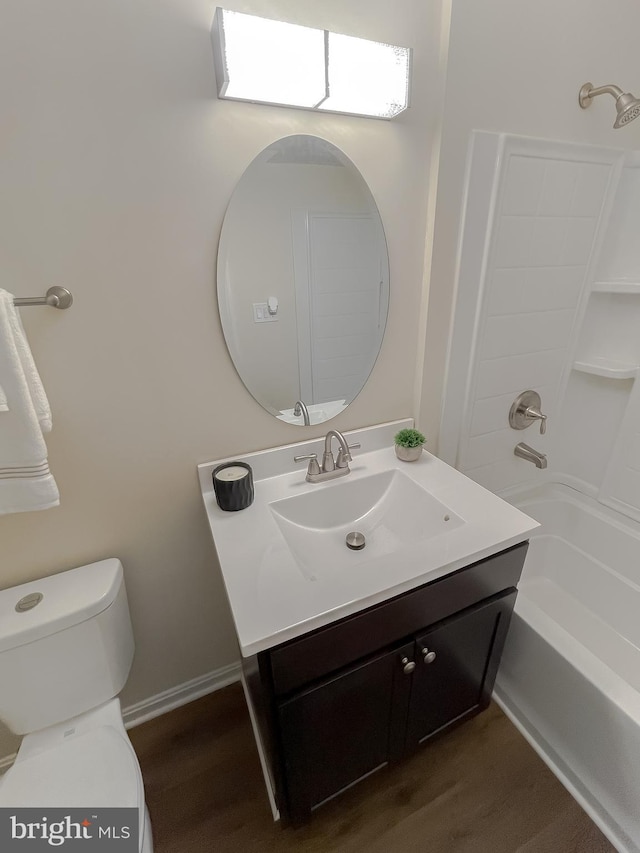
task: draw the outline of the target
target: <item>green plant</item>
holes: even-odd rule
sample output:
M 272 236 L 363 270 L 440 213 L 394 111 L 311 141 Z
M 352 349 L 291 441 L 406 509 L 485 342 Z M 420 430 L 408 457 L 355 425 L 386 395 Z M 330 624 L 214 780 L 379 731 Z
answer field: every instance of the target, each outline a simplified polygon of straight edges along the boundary
M 418 447 L 424 444 L 426 440 L 426 437 L 416 429 L 407 428 L 399 431 L 394 438 L 395 444 L 403 447 L 410 448 Z

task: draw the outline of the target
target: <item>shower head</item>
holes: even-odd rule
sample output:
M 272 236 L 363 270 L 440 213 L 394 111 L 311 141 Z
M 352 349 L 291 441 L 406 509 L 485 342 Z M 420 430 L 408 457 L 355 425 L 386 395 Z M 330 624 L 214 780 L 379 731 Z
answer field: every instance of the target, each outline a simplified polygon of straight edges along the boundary
M 619 87 L 612 85 L 607 85 L 595 88 L 592 84 L 587 82 L 581 88 L 579 92 L 579 104 L 584 109 L 590 106 L 594 97 L 605 93 L 610 94 L 615 98 L 616 104 L 617 116 L 613 126 L 616 129 L 627 124 L 634 119 L 640 116 L 640 100 L 636 98 L 630 93 L 623 93 Z

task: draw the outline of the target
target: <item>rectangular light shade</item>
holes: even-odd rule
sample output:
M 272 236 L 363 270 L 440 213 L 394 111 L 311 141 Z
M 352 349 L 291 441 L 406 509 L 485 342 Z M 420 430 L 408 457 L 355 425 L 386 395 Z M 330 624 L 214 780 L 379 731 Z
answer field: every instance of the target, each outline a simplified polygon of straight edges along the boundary
M 328 32 L 328 97 L 317 107 L 323 110 L 371 115 L 390 119 L 407 108 L 409 91 L 410 49 Z
M 409 49 L 217 8 L 211 30 L 218 97 L 223 98 L 390 119 L 408 107 L 411 53 Z

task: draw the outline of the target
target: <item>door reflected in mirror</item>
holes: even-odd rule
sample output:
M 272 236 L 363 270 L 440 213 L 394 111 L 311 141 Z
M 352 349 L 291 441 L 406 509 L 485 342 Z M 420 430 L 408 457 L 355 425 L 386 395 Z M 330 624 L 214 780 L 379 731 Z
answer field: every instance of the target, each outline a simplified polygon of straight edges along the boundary
M 287 423 L 321 423 L 340 413 L 360 392 L 372 369 L 381 346 L 389 305 L 389 265 L 383 226 L 371 191 L 355 166 L 336 146 L 316 136 L 298 135 L 282 138 L 265 149 L 248 167 L 234 191 L 224 219 L 218 254 L 217 275 L 218 300 L 225 339 L 236 370 L 252 396 L 267 410 Z

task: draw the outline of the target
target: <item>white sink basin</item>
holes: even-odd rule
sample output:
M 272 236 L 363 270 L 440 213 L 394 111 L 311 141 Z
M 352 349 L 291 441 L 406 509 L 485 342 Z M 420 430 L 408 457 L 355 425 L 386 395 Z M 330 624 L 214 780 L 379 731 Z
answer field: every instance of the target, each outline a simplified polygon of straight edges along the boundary
M 351 481 L 347 477 L 314 485 L 314 490 L 270 503 L 269 507 L 304 576 L 315 581 L 320 573 L 332 573 L 384 555 L 398 555 L 414 545 L 451 532 L 465 522 L 462 518 L 399 470 L 392 469 Z M 365 548 L 355 551 L 347 547 L 346 534 L 354 530 L 365 536 Z
M 413 424 L 408 420 L 361 429 L 348 435 L 349 443 L 360 442 L 363 449 L 354 452 L 349 475 L 317 484 L 305 482 L 305 467 L 294 463 L 293 456 L 323 452 L 323 438 L 235 457 L 252 466 L 255 500 L 248 509 L 227 513 L 218 507 L 212 485 L 212 469 L 225 459 L 198 466 L 201 490 L 242 654 L 247 657 L 438 578 L 523 541 L 539 524 L 426 451 L 418 462 L 406 463 L 395 458 L 392 438 L 399 429 Z M 366 544 L 362 550 L 348 550 L 344 539 L 351 530 L 364 533 Z

